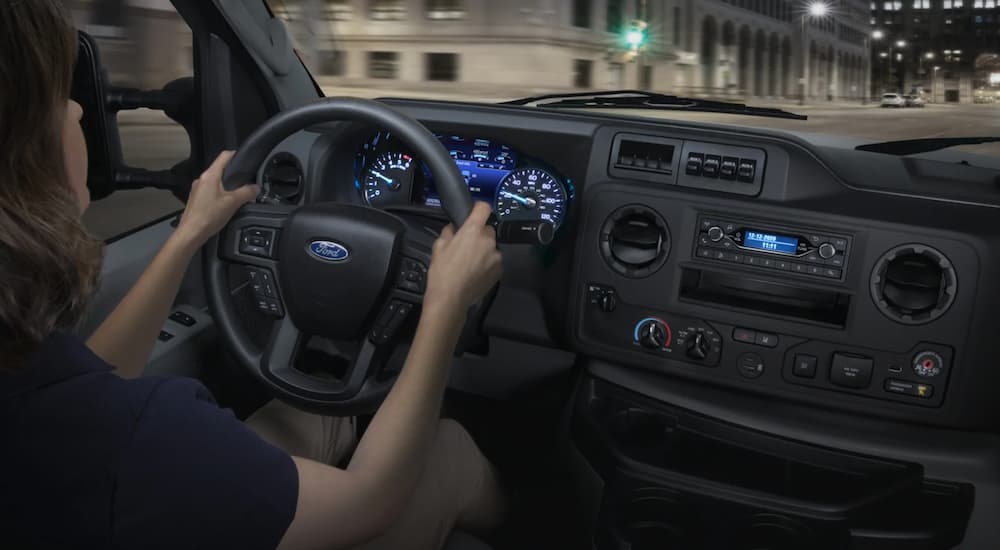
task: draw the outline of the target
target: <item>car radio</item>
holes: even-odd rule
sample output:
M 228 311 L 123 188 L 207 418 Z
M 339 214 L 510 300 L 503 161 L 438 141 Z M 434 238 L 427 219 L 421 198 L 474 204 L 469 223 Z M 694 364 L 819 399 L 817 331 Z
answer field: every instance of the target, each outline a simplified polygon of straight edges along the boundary
M 773 224 L 731 220 L 707 215 L 700 217 L 694 256 L 699 259 L 745 265 L 775 271 L 841 281 L 846 271 L 851 240 L 848 236 L 838 235 L 810 230 L 782 228 Z

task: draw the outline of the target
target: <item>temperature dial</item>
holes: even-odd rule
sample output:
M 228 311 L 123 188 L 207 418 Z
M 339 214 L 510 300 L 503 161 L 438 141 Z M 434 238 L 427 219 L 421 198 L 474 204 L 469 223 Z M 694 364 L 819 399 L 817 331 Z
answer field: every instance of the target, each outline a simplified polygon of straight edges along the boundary
M 913 362 L 913 369 L 915 374 L 921 377 L 928 378 L 932 378 L 937 376 L 942 372 L 944 365 L 944 360 L 938 353 L 931 351 L 924 351 L 916 355 Z
M 672 337 L 670 329 L 668 325 L 660 319 L 648 318 L 640 322 L 636 327 L 634 334 L 635 341 L 645 348 L 655 350 L 664 348 L 670 346 Z

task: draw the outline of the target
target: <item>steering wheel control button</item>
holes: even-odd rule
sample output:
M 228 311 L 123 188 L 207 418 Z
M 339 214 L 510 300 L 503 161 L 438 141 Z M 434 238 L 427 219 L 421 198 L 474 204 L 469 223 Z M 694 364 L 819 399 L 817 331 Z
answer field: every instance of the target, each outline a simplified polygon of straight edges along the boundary
M 759 378 L 765 372 L 765 362 L 757 353 L 745 353 L 739 357 L 737 365 L 739 372 L 744 378 L 751 379 Z
M 687 160 L 686 167 L 686 175 L 699 176 L 701 175 L 704 162 L 704 156 L 700 153 L 690 153 Z
M 193 317 L 181 311 L 174 311 L 169 317 L 170 320 L 180 324 L 187 327 L 192 327 L 197 324 L 197 320 Z
M 934 392 L 934 387 L 928 384 L 917 383 L 903 380 L 893 379 L 888 379 L 885 383 L 884 388 L 886 392 L 891 393 L 926 399 L 932 398 Z
M 913 370 L 916 375 L 923 378 L 933 378 L 941 374 L 944 368 L 944 360 L 938 353 L 931 351 L 924 351 L 919 353 L 914 357 L 913 364 Z
M 773 334 L 767 333 L 759 332 L 756 334 L 755 343 L 756 345 L 771 348 L 777 347 L 778 343 L 778 336 Z
M 402 262 L 402 267 L 397 282 L 397 288 L 410 292 L 418 294 L 422 294 L 426 287 L 426 282 L 427 268 L 421 263 L 415 260 L 408 258 L 404 258 Z
M 275 238 L 275 229 L 252 227 L 243 230 L 240 238 L 239 251 L 244 254 L 258 257 L 269 258 L 273 258 L 273 253 Z
M 399 300 L 392 300 L 381 313 L 377 319 L 374 327 L 370 334 L 370 340 L 376 344 L 383 344 L 388 342 L 399 329 L 406 320 L 413 308 L 412 304 Z
M 868 387 L 871 381 L 873 369 L 873 362 L 872 358 L 835 353 L 833 358 L 830 375 L 830 379 L 833 384 L 846 388 L 857 389 L 863 389 Z
M 284 313 L 273 275 L 269 270 L 261 268 L 250 268 L 248 273 L 249 277 L 249 283 L 253 292 L 256 308 L 262 313 L 273 316 L 282 317 Z
M 757 335 L 755 331 L 750 329 L 742 328 L 735 328 L 733 331 L 733 341 L 749 344 L 755 344 Z
M 794 357 L 793 375 L 802 378 L 814 378 L 816 375 L 818 362 L 818 358 L 811 355 L 799 354 Z

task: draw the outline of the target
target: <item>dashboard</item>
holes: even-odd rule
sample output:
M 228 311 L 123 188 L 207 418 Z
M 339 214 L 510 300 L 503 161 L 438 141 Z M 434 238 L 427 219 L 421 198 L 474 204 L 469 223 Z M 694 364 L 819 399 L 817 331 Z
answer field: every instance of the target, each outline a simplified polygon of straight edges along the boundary
M 491 203 L 499 219 L 547 221 L 560 229 L 549 246 L 504 245 L 504 277 L 483 328 L 491 342 L 478 369 L 494 388 L 518 379 L 531 384 L 564 353 L 581 373 L 581 403 L 600 398 L 586 389 L 608 384 L 610 393 L 633 392 L 644 407 L 655 400 L 734 425 L 817 446 L 921 464 L 923 477 L 975 484 L 977 506 L 965 536 L 970 548 L 1000 536 L 993 518 L 1000 501 L 998 478 L 1000 418 L 997 308 L 1000 298 L 1000 202 L 996 189 L 1000 161 L 956 152 L 929 159 L 856 152 L 849 141 L 740 127 L 499 106 L 388 99 L 387 103 L 425 124 L 454 158 L 474 198 Z M 297 134 L 275 149 L 274 158 L 293 159 L 302 172 L 303 196 L 311 202 L 333 200 L 390 209 L 400 206 L 442 216 L 433 176 L 407 146 L 390 135 L 355 123 L 337 123 Z
M 575 193 L 572 183 L 542 161 L 521 153 L 511 145 L 487 138 L 453 134 L 435 134 L 437 138 L 453 158 L 464 178 L 473 199 L 491 204 L 499 221 L 517 221 L 548 222 L 556 231 L 563 225 Z M 425 163 L 415 158 L 408 148 L 387 132 L 378 132 L 363 142 L 354 162 L 355 187 L 366 204 L 379 208 L 395 205 L 418 205 L 439 208 L 441 204 L 433 177 Z

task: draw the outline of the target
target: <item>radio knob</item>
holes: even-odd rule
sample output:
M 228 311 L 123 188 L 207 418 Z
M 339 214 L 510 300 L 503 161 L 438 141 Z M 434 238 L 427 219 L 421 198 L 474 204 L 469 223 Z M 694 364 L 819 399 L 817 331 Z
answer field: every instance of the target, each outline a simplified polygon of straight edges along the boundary
M 695 333 L 688 338 L 686 342 L 686 353 L 688 357 L 697 360 L 703 360 L 709 355 L 709 343 L 706 337 L 701 333 Z
M 667 335 L 663 324 L 655 320 L 646 320 L 639 328 L 639 344 L 648 349 L 660 349 L 666 342 Z
M 709 239 L 713 242 L 719 242 L 726 236 L 724 231 L 721 227 L 715 226 L 709 229 L 708 234 Z
M 818 252 L 820 257 L 824 259 L 829 259 L 834 257 L 837 252 L 835 248 L 832 244 L 828 243 L 823 243 L 819 248 Z

